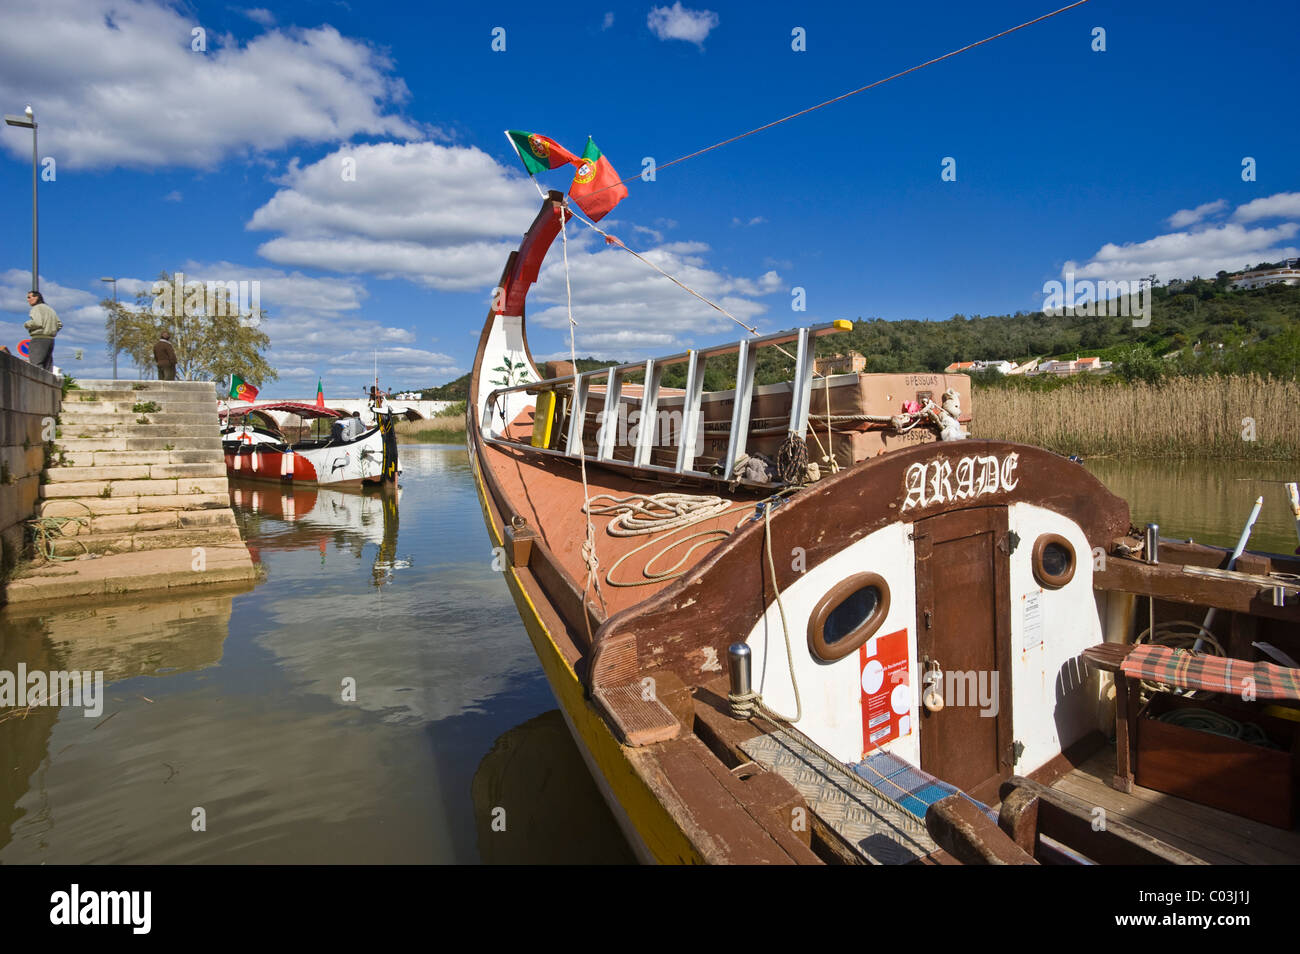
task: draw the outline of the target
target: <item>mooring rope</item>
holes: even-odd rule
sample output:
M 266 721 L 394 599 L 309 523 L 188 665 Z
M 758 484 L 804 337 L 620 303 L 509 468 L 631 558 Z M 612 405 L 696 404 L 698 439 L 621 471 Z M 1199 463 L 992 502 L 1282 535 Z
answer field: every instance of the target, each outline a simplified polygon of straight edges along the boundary
M 587 570 L 587 577 L 584 585 L 583 598 L 584 608 L 587 594 L 593 584 L 603 610 L 607 613 L 607 605 L 600 587 L 599 566 L 594 528 L 588 512 L 590 496 L 585 467 L 585 454 L 581 445 L 582 436 L 580 432 L 578 454 L 584 498 L 583 510 L 586 515 L 585 537 L 581 550 Z M 566 303 L 569 326 L 569 339 L 573 368 L 577 367 L 575 335 L 576 321 L 573 316 L 569 261 L 567 254 L 567 234 L 566 217 L 562 209 L 560 214 L 566 293 Z M 588 614 L 584 611 L 582 615 L 588 631 L 589 644 L 593 641 Z
M 656 172 L 686 161 L 852 97 L 1011 34 L 1051 18 L 1083 4 L 1089 0 L 1076 0 L 1070 4 L 1025 22 L 873 82 L 747 131 L 733 136 L 656 166 Z M 591 194 L 626 185 L 642 178 L 638 174 L 597 190 Z

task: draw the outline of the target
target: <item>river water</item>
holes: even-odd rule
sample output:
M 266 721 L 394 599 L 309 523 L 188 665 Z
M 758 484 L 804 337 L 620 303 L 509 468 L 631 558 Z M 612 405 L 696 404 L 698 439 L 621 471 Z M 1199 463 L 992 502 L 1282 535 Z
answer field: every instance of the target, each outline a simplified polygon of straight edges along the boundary
M 0 708 L 0 863 L 252 863 L 625 862 L 633 860 L 568 735 L 504 583 L 495 573 L 465 451 L 456 447 L 402 445 L 403 477 L 399 495 L 299 490 L 289 496 L 268 485 L 234 486 L 231 497 L 246 540 L 267 576 L 256 588 L 0 615 L 0 671 L 74 669 L 104 672 L 103 712 L 88 719 L 80 708 L 34 707 L 24 719 Z M 1132 504 L 1133 523 L 1159 522 L 1163 535 L 1231 546 L 1257 495 L 1266 501 L 1251 547 L 1291 553 L 1297 542 L 1281 482 L 1300 476 L 1287 465 L 1093 461 L 1085 465 Z

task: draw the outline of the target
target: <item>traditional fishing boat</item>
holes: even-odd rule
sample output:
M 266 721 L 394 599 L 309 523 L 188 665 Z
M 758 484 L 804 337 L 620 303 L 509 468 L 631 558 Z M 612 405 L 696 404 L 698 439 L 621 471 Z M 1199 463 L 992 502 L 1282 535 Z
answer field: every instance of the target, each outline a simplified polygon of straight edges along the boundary
M 221 434 L 227 470 L 229 477 L 345 487 L 394 483 L 400 472 L 395 431 L 395 418 L 392 409 L 374 410 L 374 424 L 367 428 L 359 416 L 353 416 L 328 408 L 297 402 L 275 402 L 219 408 L 223 424 Z M 329 420 L 329 434 L 303 440 L 289 440 L 275 415 L 292 415 L 307 421 Z
M 1295 817 L 1300 671 L 1268 662 L 1261 649 L 1300 657 L 1300 560 L 1170 541 L 1132 527 L 1128 506 L 1076 462 L 1032 446 L 964 437 L 971 402 L 965 382 L 936 375 L 818 374 L 814 343 L 848 324 L 837 322 L 595 371 L 539 367 L 527 349 L 525 296 L 569 212 L 560 193 L 552 192 L 505 268 L 474 357 L 466 436 L 486 524 L 523 622 L 575 739 L 632 847 L 642 860 L 664 862 L 954 863 L 1277 861 L 1300 859 Z M 776 349 L 794 365 L 790 381 L 754 386 L 762 349 Z M 1206 711 L 1256 732 L 1252 739 L 1203 732 Z M 705 362 L 734 371 L 734 389 L 705 392 Z

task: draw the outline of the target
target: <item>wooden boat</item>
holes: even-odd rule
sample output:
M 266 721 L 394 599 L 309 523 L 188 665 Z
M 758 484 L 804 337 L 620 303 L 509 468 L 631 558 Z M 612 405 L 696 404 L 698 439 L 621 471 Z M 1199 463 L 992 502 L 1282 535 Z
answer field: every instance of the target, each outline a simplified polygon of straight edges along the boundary
M 395 483 L 399 470 L 394 414 L 376 411 L 374 424 L 368 428 L 359 419 L 334 410 L 296 402 L 275 402 L 222 408 L 222 442 L 229 477 L 343 487 Z M 330 420 L 330 435 L 314 439 L 289 441 L 272 414 L 290 414 L 309 420 Z
M 1175 862 L 1300 859 L 1300 835 L 1241 817 L 1241 803 L 1266 796 L 1282 823 L 1295 808 L 1296 702 L 1243 702 L 1279 748 L 1244 752 L 1239 744 L 1154 718 L 1124 660 L 1195 637 L 1213 636 L 1241 665 L 1258 666 L 1257 641 L 1300 657 L 1296 558 L 1245 553 L 1232 565 L 1220 548 L 1142 540 L 1124 503 L 1079 464 L 1032 446 L 960 437 L 930 398 L 935 376 L 815 375 L 814 340 L 839 330 L 835 323 L 580 375 L 561 367 L 549 378 L 529 354 L 524 319 L 525 298 L 565 214 L 562 195 L 551 193 L 505 270 L 481 335 L 470 384 L 466 436 L 485 521 L 516 605 L 578 747 L 638 857 L 645 861 L 730 863 Z M 753 381 L 758 348 L 794 346 L 794 380 L 760 394 Z M 705 396 L 703 364 L 734 354 L 736 389 Z M 776 468 L 747 454 L 781 417 Z M 666 407 L 680 416 L 668 442 L 655 424 Z M 685 366 L 685 387 L 666 388 L 665 367 Z M 874 435 L 860 457 L 845 430 Z M 1210 607 L 1218 614 L 1187 632 L 1173 621 L 1201 618 Z M 835 396 L 887 394 L 889 407 Z M 1176 708 L 1189 699 L 1158 691 L 1149 698 Z M 810 475 L 798 451 L 809 449 L 821 475 Z M 622 433 L 635 416 L 652 425 Z M 1257 774 L 1232 779 L 1243 764 Z

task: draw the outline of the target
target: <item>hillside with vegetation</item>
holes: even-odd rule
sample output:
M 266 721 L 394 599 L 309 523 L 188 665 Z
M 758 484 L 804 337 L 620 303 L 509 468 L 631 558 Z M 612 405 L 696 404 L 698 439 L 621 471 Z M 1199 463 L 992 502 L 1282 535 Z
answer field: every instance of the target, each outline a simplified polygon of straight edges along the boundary
M 1226 272 L 1216 279 L 1175 282 L 1153 287 L 1151 324 L 1137 329 L 1128 316 L 1048 316 L 1038 312 L 996 316 L 958 315 L 939 321 L 858 319 L 850 331 L 818 339 L 818 355 L 857 351 L 866 356 L 868 372 L 907 372 L 940 371 L 954 361 L 1046 358 L 1095 356 L 1114 363 L 1113 381 L 1153 381 L 1169 375 L 1237 374 L 1252 373 L 1293 381 L 1300 372 L 1300 287 L 1277 285 L 1246 291 L 1231 291 Z M 794 362 L 773 348 L 764 348 L 756 364 L 756 378 L 760 384 L 789 378 Z M 1062 384 L 1056 376 L 1004 378 L 996 373 L 974 376 L 981 385 L 1050 389 Z M 733 387 L 735 357 L 710 360 L 706 369 L 706 389 L 721 390 Z M 467 397 L 468 374 L 440 387 L 425 389 L 425 398 L 463 401 Z M 684 364 L 666 370 L 664 385 L 681 386 L 684 382 Z M 609 366 L 612 361 L 583 358 L 578 363 L 582 371 Z

